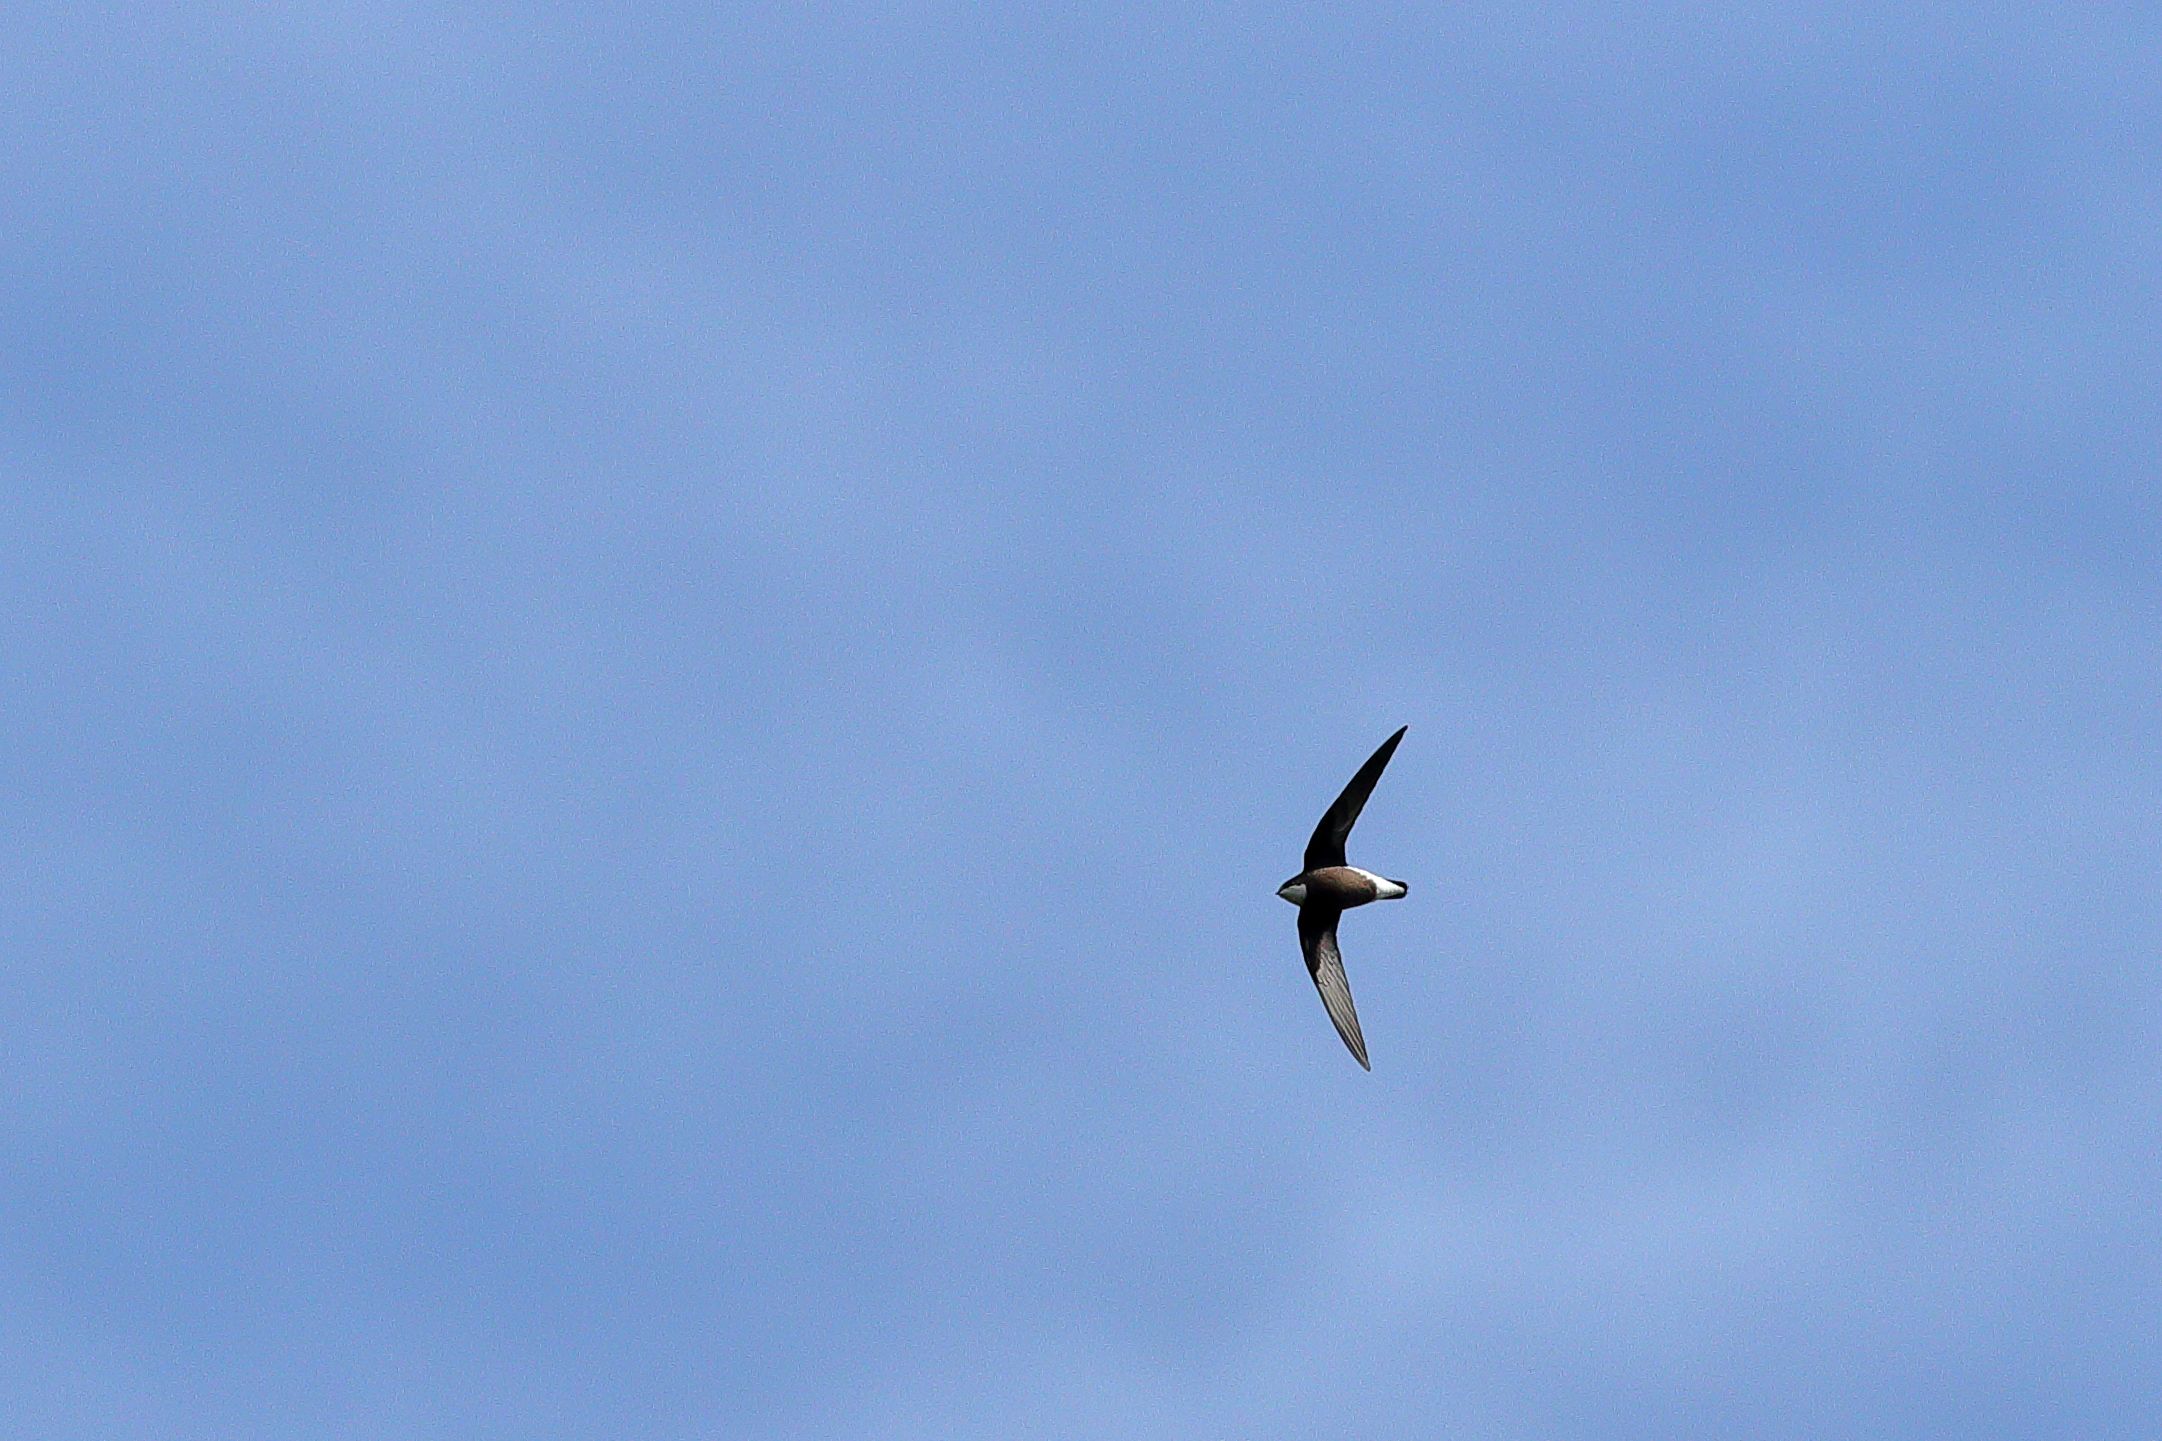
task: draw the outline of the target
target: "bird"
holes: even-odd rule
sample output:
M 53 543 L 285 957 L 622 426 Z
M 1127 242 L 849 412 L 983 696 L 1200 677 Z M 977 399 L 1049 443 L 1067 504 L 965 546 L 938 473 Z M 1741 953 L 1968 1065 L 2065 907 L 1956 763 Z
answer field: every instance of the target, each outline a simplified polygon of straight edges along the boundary
M 1409 726 L 1399 728 L 1364 763 L 1320 819 L 1306 847 L 1302 871 L 1279 887 L 1278 896 L 1298 907 L 1298 930 L 1305 961 L 1325 1008 L 1348 1049 L 1364 1070 L 1372 1069 L 1338 947 L 1336 931 L 1342 911 L 1375 901 L 1401 899 L 1409 893 L 1407 884 L 1346 864 L 1346 841 L 1369 796 Z

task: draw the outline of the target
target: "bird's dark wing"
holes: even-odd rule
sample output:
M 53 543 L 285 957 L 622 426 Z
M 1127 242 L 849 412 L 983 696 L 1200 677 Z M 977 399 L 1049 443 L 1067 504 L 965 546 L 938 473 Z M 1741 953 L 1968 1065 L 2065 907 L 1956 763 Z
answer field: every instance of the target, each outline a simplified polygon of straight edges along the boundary
M 1298 921 L 1302 949 L 1316 988 L 1341 1038 L 1363 1069 L 1372 1070 L 1338 947 L 1335 931 L 1341 911 L 1321 906 L 1301 906 Z
M 1408 727 L 1401 727 L 1380 746 L 1358 771 L 1318 823 L 1306 848 L 1304 866 L 1309 871 L 1323 867 L 1344 865 L 1347 838 L 1375 785 Z

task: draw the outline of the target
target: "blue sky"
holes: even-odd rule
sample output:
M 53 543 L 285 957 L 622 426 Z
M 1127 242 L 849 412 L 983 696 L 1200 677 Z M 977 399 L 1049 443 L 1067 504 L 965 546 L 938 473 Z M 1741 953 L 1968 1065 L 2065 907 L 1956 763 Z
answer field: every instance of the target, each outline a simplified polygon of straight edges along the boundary
M 2151 1436 L 2161 1405 L 2161 776 L 2155 682 L 2162 649 L 2160 23 L 2138 10 L 1931 6 L 1066 10 L 188 5 L 15 7 L 0 25 L 0 769 L 11 801 L 0 866 L 0 1426 L 19 1436 L 833 1438 Z M 1279 884 L 1328 798 L 1383 735 L 1410 724 L 1352 852 L 1413 890 L 1343 928 L 1375 1073 L 1347 1059 L 1305 977 Z

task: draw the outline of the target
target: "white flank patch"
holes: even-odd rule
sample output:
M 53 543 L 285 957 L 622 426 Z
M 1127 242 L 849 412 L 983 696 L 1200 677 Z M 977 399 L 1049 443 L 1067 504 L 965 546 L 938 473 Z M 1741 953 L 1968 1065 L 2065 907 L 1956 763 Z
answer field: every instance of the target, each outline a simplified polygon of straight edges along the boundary
M 1395 899 L 1404 897 L 1407 893 L 1406 887 L 1394 881 L 1357 867 L 1347 867 L 1356 874 L 1373 883 L 1376 889 L 1376 899 Z

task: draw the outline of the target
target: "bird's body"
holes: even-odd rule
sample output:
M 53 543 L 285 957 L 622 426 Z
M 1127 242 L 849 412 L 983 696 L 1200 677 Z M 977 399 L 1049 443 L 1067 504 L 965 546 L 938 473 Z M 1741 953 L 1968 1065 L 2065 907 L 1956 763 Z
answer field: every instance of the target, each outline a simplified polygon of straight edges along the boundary
M 1279 888 L 1278 895 L 1299 907 L 1299 933 L 1311 977 L 1343 1041 L 1362 1067 L 1371 1069 L 1334 933 L 1342 912 L 1378 900 L 1400 899 L 1409 892 L 1406 884 L 1345 863 L 1345 844 L 1352 827 L 1407 728 L 1400 728 L 1368 759 L 1318 823 L 1306 849 L 1303 871 Z
M 1340 910 L 1353 908 L 1373 901 L 1402 898 L 1408 892 L 1405 884 L 1356 867 L 1346 866 L 1329 866 L 1306 872 L 1286 883 L 1279 893 L 1285 899 L 1299 905 L 1320 904 Z

